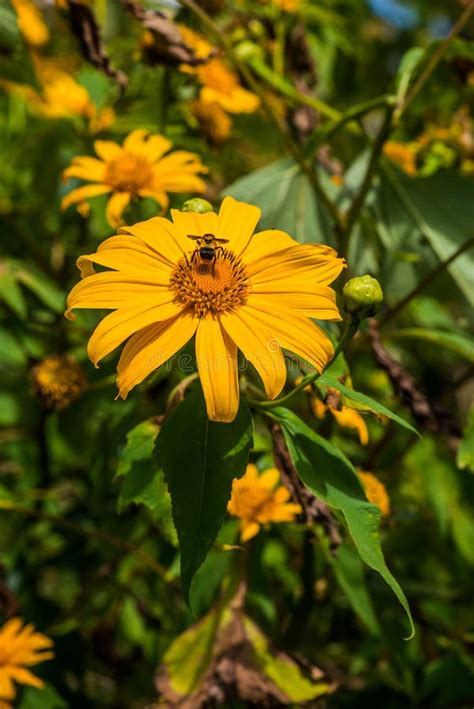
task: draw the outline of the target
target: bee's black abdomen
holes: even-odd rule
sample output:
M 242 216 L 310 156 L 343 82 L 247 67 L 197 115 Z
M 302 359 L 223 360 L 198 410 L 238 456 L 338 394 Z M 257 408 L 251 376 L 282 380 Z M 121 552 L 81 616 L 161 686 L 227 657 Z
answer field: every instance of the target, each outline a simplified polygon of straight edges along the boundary
M 214 248 L 210 247 L 201 247 L 199 251 L 199 253 L 200 257 L 204 260 L 210 260 L 214 259 L 215 255 L 215 251 Z

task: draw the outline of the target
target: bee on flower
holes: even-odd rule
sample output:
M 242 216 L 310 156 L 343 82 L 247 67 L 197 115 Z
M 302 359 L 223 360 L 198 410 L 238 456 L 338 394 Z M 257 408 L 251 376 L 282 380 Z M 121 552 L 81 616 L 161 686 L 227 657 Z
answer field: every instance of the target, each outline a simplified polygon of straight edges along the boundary
M 329 246 L 299 243 L 283 231 L 272 229 L 254 233 L 260 218 L 260 208 L 225 197 L 218 212 L 197 213 L 171 210 L 172 222 L 160 216 L 120 229 L 118 234 L 99 245 L 97 252 L 80 257 L 77 263 L 83 277 L 68 296 L 66 317 L 73 319 L 75 309 L 96 308 L 113 310 L 97 327 L 88 343 L 88 354 L 94 365 L 126 341 L 117 367 L 119 395 L 125 399 L 131 390 L 176 353 L 194 336 L 198 371 L 206 401 L 208 417 L 213 421 L 229 422 L 234 420 L 239 406 L 238 349 L 260 374 L 268 398 L 275 399 L 285 385 L 287 373 L 282 349 L 288 349 L 321 372 L 335 352 L 327 335 L 311 319 L 341 320 L 333 289 L 329 287 L 346 265 Z M 95 274 L 94 263 L 110 270 Z
M 191 152 L 180 150 L 169 152 L 173 144 L 163 136 L 139 129 L 130 133 L 124 141 L 122 146 L 111 141 L 95 141 L 94 146 L 97 157 L 81 156 L 75 157 L 70 165 L 63 173 L 63 179 L 76 178 L 86 180 L 90 183 L 72 190 L 62 200 L 61 208 L 66 209 L 73 204 L 80 204 L 95 196 L 106 194 L 111 194 L 106 210 L 106 219 L 112 227 L 118 227 L 122 222 L 122 214 L 132 199 L 150 197 L 159 203 L 164 211 L 169 205 L 168 193 L 203 193 L 207 186 L 199 175 L 207 172 L 207 168 L 201 162 L 198 156 Z
M 242 542 L 248 541 L 259 533 L 261 526 L 273 523 L 292 522 L 299 513 L 303 512 L 299 504 L 289 502 L 291 496 L 289 490 L 280 483 L 280 474 L 276 468 L 269 468 L 259 474 L 257 467 L 253 464 L 249 464 L 243 477 L 233 480 L 231 498 L 228 504 L 228 511 L 231 515 L 240 518 L 240 538 Z
M 0 709 L 13 709 L 12 701 L 16 695 L 16 690 L 14 682 L 32 686 L 40 689 L 44 687 L 44 682 L 33 674 L 28 668 L 51 658 L 55 656 L 51 650 L 53 643 L 48 637 L 36 631 L 32 625 L 24 625 L 20 618 L 12 618 L 0 628 Z

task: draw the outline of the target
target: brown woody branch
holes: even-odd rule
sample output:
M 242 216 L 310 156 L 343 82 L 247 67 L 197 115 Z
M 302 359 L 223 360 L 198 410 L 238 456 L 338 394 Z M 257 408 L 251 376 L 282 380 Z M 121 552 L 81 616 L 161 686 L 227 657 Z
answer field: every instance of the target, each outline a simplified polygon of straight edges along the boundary
M 306 523 L 311 526 L 317 523 L 322 525 L 328 537 L 331 551 L 335 552 L 341 543 L 341 539 L 337 524 L 326 504 L 311 493 L 300 480 L 292 462 L 279 425 L 275 423 L 270 423 L 270 430 L 273 446 L 275 463 L 280 472 L 283 484 L 289 489 L 294 500 L 301 506 Z

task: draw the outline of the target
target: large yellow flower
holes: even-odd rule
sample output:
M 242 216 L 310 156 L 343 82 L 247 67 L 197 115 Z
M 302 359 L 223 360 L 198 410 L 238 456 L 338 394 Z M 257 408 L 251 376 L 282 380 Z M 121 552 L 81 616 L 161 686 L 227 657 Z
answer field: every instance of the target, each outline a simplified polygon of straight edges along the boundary
M 95 183 L 86 185 L 73 190 L 64 197 L 61 206 L 63 210 L 97 195 L 113 193 L 107 204 L 106 217 L 112 227 L 120 226 L 122 213 L 134 197 L 150 197 L 156 200 L 165 211 L 169 203 L 167 193 L 204 192 L 206 183 L 197 175 L 207 171 L 196 154 L 186 151 L 175 151 L 165 156 L 172 146 L 171 142 L 161 135 L 151 135 L 145 130 L 136 130 L 128 135 L 122 146 L 110 141 L 95 141 L 94 148 L 99 159 L 87 156 L 77 156 L 63 174 L 64 178 L 79 178 Z
M 274 522 L 292 522 L 296 516 L 302 512 L 300 505 L 289 502 L 290 492 L 286 487 L 279 485 L 280 477 L 279 471 L 275 468 L 269 468 L 259 475 L 257 468 L 254 464 L 249 464 L 243 477 L 233 481 L 231 498 L 228 504 L 228 511 L 232 515 L 240 518 L 241 541 L 245 542 L 258 534 L 262 525 Z
M 118 365 L 119 395 L 125 399 L 131 389 L 171 357 L 195 335 L 197 365 L 206 400 L 209 419 L 220 421 L 233 421 L 239 406 L 237 352 L 239 348 L 260 374 L 268 397 L 275 398 L 285 385 L 286 371 L 282 348 L 289 349 L 321 371 L 333 354 L 333 348 L 326 334 L 308 318 L 340 319 L 334 292 L 329 285 L 339 274 L 345 264 L 330 247 L 322 245 L 300 245 L 284 232 L 272 229 L 252 235 L 260 217 L 259 208 L 225 197 L 219 213 L 198 214 L 171 210 L 173 223 L 159 216 L 120 230 L 118 235 L 103 242 L 96 253 L 80 257 L 77 264 L 85 278 L 70 292 L 66 316 L 72 318 L 71 311 L 76 308 L 103 308 L 115 310 L 100 323 L 89 341 L 88 354 L 94 365 L 130 337 L 122 352 Z M 216 244 L 215 260 L 204 260 L 199 254 L 199 243 L 188 238 L 207 234 L 227 242 Z M 114 270 L 94 274 L 92 263 Z
M 0 709 L 9 709 L 13 706 L 11 702 L 16 696 L 14 682 L 30 685 L 39 688 L 43 687 L 44 683 L 26 668 L 52 658 L 54 654 L 49 650 L 54 644 L 49 638 L 35 631 L 32 625 L 22 626 L 22 621 L 18 618 L 12 618 L 0 630 Z

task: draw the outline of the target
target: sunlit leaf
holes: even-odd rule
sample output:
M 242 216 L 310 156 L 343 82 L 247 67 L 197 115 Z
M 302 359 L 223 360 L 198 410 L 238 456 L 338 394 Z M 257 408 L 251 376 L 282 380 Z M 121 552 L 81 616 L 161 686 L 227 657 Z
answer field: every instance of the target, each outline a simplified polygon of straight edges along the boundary
M 406 613 L 410 626 L 410 636 L 415 632 L 407 599 L 399 584 L 389 570 L 384 559 L 379 539 L 380 510 L 366 500 L 361 483 L 350 462 L 341 452 L 326 440 L 317 434 L 292 412 L 280 407 L 272 410 L 271 414 L 281 424 L 292 460 L 301 479 L 316 496 L 322 499 L 330 506 L 342 512 L 350 534 L 362 559 L 369 567 L 378 572 L 393 591 Z
M 191 583 L 196 571 L 200 567 L 217 535 L 225 515 L 233 478 L 241 476 L 245 471 L 253 436 L 252 421 L 247 405 L 241 403 L 238 414 L 232 423 L 217 423 L 208 420 L 202 391 L 198 389 L 187 396 L 166 420 L 156 440 L 155 449 L 158 466 L 163 469 L 172 500 L 173 517 L 178 536 L 181 555 L 181 576 L 184 595 L 188 603 Z

